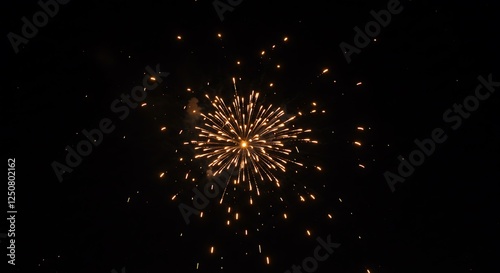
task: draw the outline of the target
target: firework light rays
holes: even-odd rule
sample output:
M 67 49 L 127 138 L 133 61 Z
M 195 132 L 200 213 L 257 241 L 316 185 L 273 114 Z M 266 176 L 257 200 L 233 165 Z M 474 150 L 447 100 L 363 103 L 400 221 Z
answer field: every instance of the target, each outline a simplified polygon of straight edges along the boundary
M 255 191 L 257 195 L 260 195 L 258 182 L 273 182 L 280 188 L 280 182 L 277 176 L 277 172 L 286 172 L 286 167 L 288 163 L 300 166 L 304 165 L 291 158 L 292 149 L 288 148 L 288 144 L 295 141 L 317 143 L 317 141 L 306 138 L 301 138 L 302 134 L 312 131 L 296 128 L 290 124 L 297 116 L 286 117 L 285 111 L 279 107 L 265 106 L 259 102 L 260 93 L 252 91 L 247 101 L 243 96 L 238 95 L 235 79 L 233 77 L 233 84 L 235 93 L 232 101 L 229 105 L 221 98 L 217 96 L 213 99 L 206 95 L 215 110 L 207 114 L 201 113 L 204 124 L 196 128 L 199 132 L 199 140 L 192 142 L 197 144 L 195 148 L 197 153 L 196 158 L 205 158 L 209 160 L 208 166 L 214 169 L 213 175 L 219 175 L 224 170 L 234 167 L 238 170 L 235 175 L 234 184 L 246 184 L 249 191 Z

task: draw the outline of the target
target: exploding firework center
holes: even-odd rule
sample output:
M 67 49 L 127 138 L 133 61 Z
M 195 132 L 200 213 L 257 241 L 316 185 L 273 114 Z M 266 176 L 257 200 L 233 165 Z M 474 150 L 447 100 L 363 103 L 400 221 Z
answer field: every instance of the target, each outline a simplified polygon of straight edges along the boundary
M 304 165 L 291 156 L 292 151 L 288 146 L 288 142 L 307 142 L 318 143 L 307 138 L 303 140 L 299 135 L 312 131 L 300 129 L 288 124 L 297 117 L 292 115 L 287 118 L 284 110 L 280 108 L 274 108 L 270 105 L 266 107 L 258 103 L 259 93 L 252 91 L 248 100 L 235 94 L 232 104 L 227 104 L 218 97 L 211 101 L 215 111 L 200 115 L 205 119 L 203 125 L 195 128 L 200 131 L 199 140 L 195 140 L 197 153 L 195 158 L 204 158 L 209 159 L 208 167 L 215 167 L 214 175 L 218 175 L 232 167 L 238 168 L 237 172 L 230 174 L 235 176 L 235 184 L 248 181 L 248 191 L 256 190 L 260 196 L 257 181 L 274 181 L 279 188 L 279 179 L 275 174 L 280 171 L 286 173 L 286 165 L 290 163 L 300 166 Z M 211 98 L 206 94 L 207 99 Z
M 240 142 L 240 147 L 244 149 L 248 147 L 248 145 L 247 141 L 243 140 Z

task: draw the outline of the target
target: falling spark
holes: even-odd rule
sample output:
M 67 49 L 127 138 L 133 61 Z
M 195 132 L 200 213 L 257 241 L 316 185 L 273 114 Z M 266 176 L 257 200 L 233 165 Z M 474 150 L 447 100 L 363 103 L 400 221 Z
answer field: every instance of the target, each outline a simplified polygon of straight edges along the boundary
M 270 262 L 270 258 L 268 257 L 266 257 L 266 262 L 269 266 Z
M 141 106 L 142 107 L 146 106 L 148 104 L 146 103 L 142 103 Z
M 362 82 L 359 82 L 356 84 L 357 86 L 362 85 Z
M 306 230 L 308 236 L 311 236 L 311 232 L 308 230 Z
M 357 127 L 358 130 L 363 131 L 365 129 L 362 127 Z
M 364 168 L 365 168 L 365 166 L 361 164 L 359 164 L 359 167 Z
M 166 173 L 161 173 L 160 176 L 161 179 L 165 174 Z
M 177 36 L 177 39 L 180 40 L 183 38 L 181 36 Z
M 210 250 L 210 253 L 213 254 L 214 252 L 214 246 L 212 246 Z
M 357 141 L 355 141 L 354 144 L 358 146 L 361 146 L 361 143 Z
M 288 39 L 288 37 L 284 37 L 284 41 L 285 43 Z
M 333 218 L 331 214 L 328 214 L 328 216 L 331 220 Z
M 161 131 L 165 131 L 167 128 L 166 127 L 162 127 L 161 130 Z

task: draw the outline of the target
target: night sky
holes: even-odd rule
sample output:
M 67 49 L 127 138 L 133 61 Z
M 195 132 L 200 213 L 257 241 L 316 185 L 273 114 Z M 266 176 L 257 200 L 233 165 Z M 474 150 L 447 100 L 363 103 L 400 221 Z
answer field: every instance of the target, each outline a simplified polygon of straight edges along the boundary
M 3 4 L 2 19 L 4 63 L 2 149 L 3 161 L 15 157 L 15 237 L 7 237 L 9 221 L 2 223 L 1 248 L 6 252 L 9 240 L 15 238 L 15 266 L 4 260 L 8 272 L 292 272 L 408 273 L 413 272 L 491 272 L 500 257 L 499 241 L 500 147 L 499 93 L 500 83 L 498 28 L 498 4 L 493 1 L 334 1 L 314 2 L 229 0 L 151 1 L 49 1 L 52 14 L 44 18 L 38 1 L 29 0 Z M 194 208 L 193 197 L 216 179 L 213 157 L 198 157 L 202 151 L 194 148 L 204 140 L 199 129 L 221 100 L 230 105 L 236 93 L 247 102 L 252 90 L 260 93 L 259 104 L 284 111 L 280 121 L 297 116 L 283 128 L 311 130 L 298 139 L 284 140 L 280 149 L 289 149 L 285 172 L 261 165 L 279 179 L 279 187 L 272 181 L 255 180 L 261 193 L 249 189 L 249 181 L 229 185 L 200 209 Z M 372 24 L 371 35 L 364 39 L 367 23 L 376 22 L 375 13 L 386 22 Z M 203 214 L 190 214 L 188 224 L 180 209 L 187 206 Z M 29 27 L 38 11 L 39 26 L 34 34 Z M 256 147 L 243 148 L 230 143 L 238 152 L 257 151 Z M 68 160 L 71 151 L 88 153 Z M 92 145 L 83 132 L 94 132 Z M 251 171 L 251 167 L 238 165 L 241 169 Z

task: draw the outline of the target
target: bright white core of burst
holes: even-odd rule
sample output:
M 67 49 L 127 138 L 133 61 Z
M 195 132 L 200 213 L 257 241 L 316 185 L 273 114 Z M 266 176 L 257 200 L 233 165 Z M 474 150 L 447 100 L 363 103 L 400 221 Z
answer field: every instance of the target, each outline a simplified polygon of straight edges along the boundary
M 241 141 L 240 146 L 242 148 L 247 148 L 248 145 L 246 141 Z

